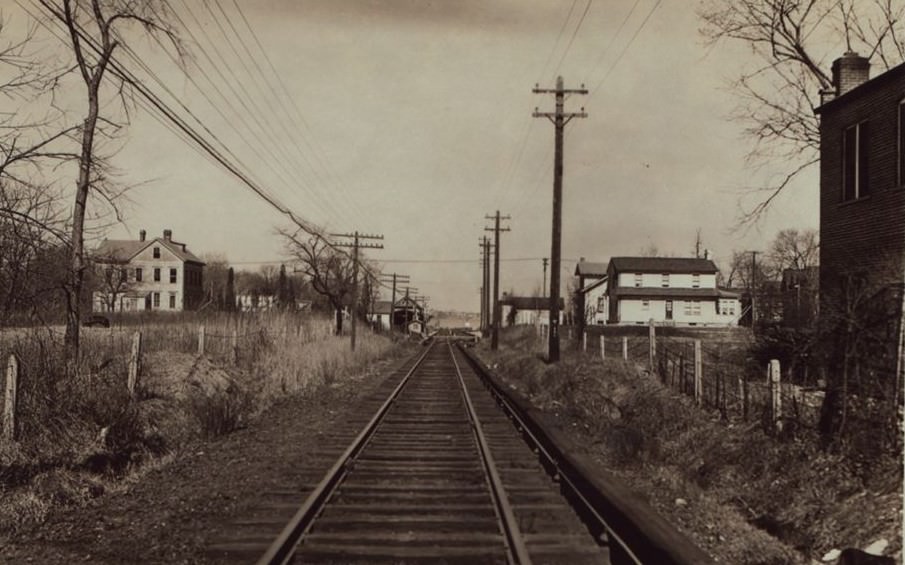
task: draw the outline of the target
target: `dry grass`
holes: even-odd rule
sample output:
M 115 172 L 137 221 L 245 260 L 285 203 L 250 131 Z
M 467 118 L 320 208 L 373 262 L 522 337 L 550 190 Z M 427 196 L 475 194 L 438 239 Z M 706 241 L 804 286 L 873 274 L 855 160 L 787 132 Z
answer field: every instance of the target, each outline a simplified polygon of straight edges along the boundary
M 631 364 L 565 351 L 563 363 L 546 366 L 532 347 L 532 335 L 516 331 L 506 336 L 498 354 L 481 353 L 538 406 L 554 413 L 592 448 L 602 463 L 628 481 L 637 491 L 647 493 L 654 505 L 672 521 L 693 534 L 698 543 L 724 562 L 743 564 L 807 562 L 833 548 L 862 547 L 882 537 L 890 541 L 889 553 L 901 552 L 902 464 L 892 458 L 874 461 L 869 474 L 842 454 L 820 451 L 816 438 L 801 435 L 783 440 L 763 434 L 759 423 L 733 425 L 720 421 L 718 414 L 698 409 L 690 399 L 665 389 L 660 382 Z M 689 504 L 677 506 L 674 500 L 684 498 Z
M 20 360 L 18 435 L 16 443 L 0 442 L 0 532 L 14 532 L 26 524 L 41 521 L 55 505 L 79 504 L 141 474 L 142 470 L 172 458 L 184 444 L 238 430 L 276 401 L 294 394 L 307 394 L 366 370 L 369 365 L 388 354 L 394 346 L 392 339 L 362 331 L 355 354 L 349 356 L 349 338 L 332 336 L 330 319 L 323 317 L 275 313 L 265 315 L 157 316 L 118 320 L 111 328 L 86 328 L 83 334 L 83 355 L 76 376 L 65 376 L 61 328 L 22 329 L 0 332 L 0 357 L 14 352 Z M 126 389 L 128 357 L 134 331 L 142 332 L 142 370 L 135 398 Z M 205 356 L 198 357 L 198 325 L 205 326 Z

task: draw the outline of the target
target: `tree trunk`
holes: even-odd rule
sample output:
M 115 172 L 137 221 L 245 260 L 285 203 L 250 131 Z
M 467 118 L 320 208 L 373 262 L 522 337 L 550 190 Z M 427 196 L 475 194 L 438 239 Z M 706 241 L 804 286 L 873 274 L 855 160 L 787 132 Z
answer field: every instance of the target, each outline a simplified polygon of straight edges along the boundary
M 343 331 L 343 312 L 341 308 L 335 308 L 335 318 L 336 322 L 335 327 L 335 335 L 341 336 Z
M 88 195 L 90 189 L 93 151 L 93 140 L 99 112 L 97 80 L 88 84 L 89 104 L 89 113 L 84 123 L 76 196 L 72 219 L 71 250 L 69 282 L 67 290 L 67 324 L 65 338 L 67 357 L 67 364 L 72 370 L 78 361 L 80 345 L 81 301 L 83 288 L 85 263 L 84 258 L 84 225 Z

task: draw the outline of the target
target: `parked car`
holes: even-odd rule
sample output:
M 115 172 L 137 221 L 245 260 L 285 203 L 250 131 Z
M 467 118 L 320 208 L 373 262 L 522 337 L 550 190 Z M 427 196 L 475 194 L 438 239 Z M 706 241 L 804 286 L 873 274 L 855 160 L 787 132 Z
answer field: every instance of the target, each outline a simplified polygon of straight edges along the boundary
M 100 315 L 93 315 L 83 321 L 83 326 L 88 327 L 99 327 L 110 328 L 110 321 L 107 317 Z

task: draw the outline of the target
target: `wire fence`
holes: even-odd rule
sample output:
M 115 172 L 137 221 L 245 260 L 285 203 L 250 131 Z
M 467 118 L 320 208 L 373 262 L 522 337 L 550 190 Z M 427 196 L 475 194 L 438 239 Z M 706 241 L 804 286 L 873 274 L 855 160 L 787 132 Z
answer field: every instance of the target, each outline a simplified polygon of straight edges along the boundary
M 750 357 L 750 342 L 733 338 L 700 339 L 657 335 L 656 331 L 643 335 L 637 330 L 621 336 L 585 334 L 582 345 L 585 351 L 609 359 L 623 359 L 648 366 L 668 388 L 695 399 L 700 406 L 717 411 L 723 420 L 741 422 L 758 421 L 771 430 L 792 426 L 814 429 L 818 424 L 825 392 L 805 374 L 803 378 L 789 367 L 785 372 L 776 360 L 762 366 Z

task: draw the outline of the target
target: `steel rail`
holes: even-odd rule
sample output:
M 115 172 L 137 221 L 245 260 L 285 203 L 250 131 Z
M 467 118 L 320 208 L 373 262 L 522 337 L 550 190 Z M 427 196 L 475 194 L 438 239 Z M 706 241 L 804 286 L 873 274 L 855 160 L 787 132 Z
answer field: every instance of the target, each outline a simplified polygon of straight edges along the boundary
M 580 513 L 592 515 L 602 531 L 606 533 L 611 542 L 617 542 L 618 548 L 610 544 L 611 549 L 624 552 L 624 556 L 636 564 L 641 565 L 654 562 L 639 555 L 637 550 L 616 529 L 587 495 L 585 487 L 579 485 L 572 475 L 578 473 L 578 480 L 586 481 L 568 458 L 554 453 L 547 446 L 548 442 L 557 447 L 550 437 L 540 437 L 545 431 L 530 418 L 524 408 L 515 403 L 503 389 L 490 376 L 489 371 L 472 353 L 459 346 L 481 381 L 510 419 L 512 419 L 522 435 L 548 467 L 554 469 L 553 478 L 568 487 L 571 493 L 581 504 Z M 705 564 L 714 563 L 708 556 L 695 546 L 686 543 L 686 547 L 678 548 L 675 555 L 668 555 L 669 563 L 692 564 Z M 631 524 L 644 534 L 645 527 L 653 531 L 665 529 L 663 520 L 657 516 L 651 516 L 649 524 Z M 537 426 L 539 433 L 534 433 Z
M 261 558 L 257 561 L 258 565 L 288 564 L 293 556 L 295 548 L 325 503 L 346 474 L 350 462 L 362 450 L 397 397 L 434 345 L 430 344 L 424 351 L 394 389 L 387 399 L 330 469 Z
M 526 546 L 494 460 L 493 456 L 472 402 L 452 346 L 451 342 L 447 341 L 451 358 L 456 370 L 456 375 L 460 385 L 468 417 L 475 435 L 482 460 L 489 482 L 490 489 L 501 520 L 511 563 L 519 565 L 531 565 L 531 559 Z
M 573 495 L 577 496 L 584 505 L 584 510 L 592 514 L 597 521 L 599 526 L 606 532 L 608 538 L 618 543 L 622 551 L 626 552 L 626 556 L 639 565 L 643 565 L 643 561 L 631 550 L 627 542 L 620 537 L 609 525 L 605 519 L 582 493 L 579 487 L 572 482 L 566 474 L 562 472 L 561 465 L 558 459 L 546 448 L 541 440 L 535 435 L 516 409 L 512 405 L 509 399 L 500 394 L 496 387 L 479 373 L 481 381 L 506 413 L 508 417 L 514 421 L 518 429 L 537 453 L 547 464 L 555 470 L 553 477 L 561 483 L 565 480 Z

